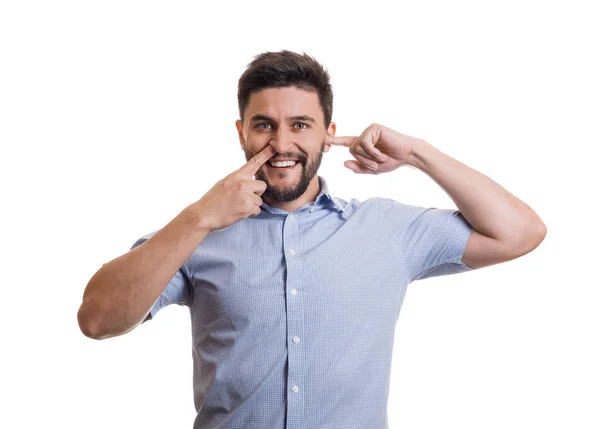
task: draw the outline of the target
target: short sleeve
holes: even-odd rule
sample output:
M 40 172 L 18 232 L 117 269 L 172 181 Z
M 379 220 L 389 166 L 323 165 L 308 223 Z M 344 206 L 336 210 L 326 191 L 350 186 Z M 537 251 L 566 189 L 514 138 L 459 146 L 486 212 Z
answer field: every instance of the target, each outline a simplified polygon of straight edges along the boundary
M 473 228 L 458 210 L 430 207 L 428 208 L 408 205 L 384 198 L 380 203 L 386 222 L 390 227 L 395 244 L 407 266 L 411 281 L 433 277 L 454 274 L 473 270 L 461 261 Z
M 142 323 L 152 319 L 159 310 L 167 305 L 176 304 L 183 306 L 191 306 L 191 294 L 192 288 L 190 279 L 185 263 L 175 274 L 153 305 L 148 314 Z M 131 250 L 141 245 L 157 232 L 153 232 L 139 239 L 132 245 Z
M 413 281 L 431 277 L 447 275 L 470 271 L 470 267 L 462 263 L 462 259 L 472 228 L 461 213 L 457 210 L 432 208 L 427 208 L 408 226 L 406 233 L 406 241 L 412 245 L 409 250 L 413 253 L 415 259 Z

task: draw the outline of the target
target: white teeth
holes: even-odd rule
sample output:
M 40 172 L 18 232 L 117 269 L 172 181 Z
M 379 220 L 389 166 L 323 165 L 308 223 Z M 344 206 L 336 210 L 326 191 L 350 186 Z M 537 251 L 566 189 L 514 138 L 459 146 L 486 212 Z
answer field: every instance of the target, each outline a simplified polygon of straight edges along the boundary
M 270 164 L 274 167 L 286 167 L 295 165 L 298 162 L 294 161 L 282 161 L 278 162 L 271 162 Z

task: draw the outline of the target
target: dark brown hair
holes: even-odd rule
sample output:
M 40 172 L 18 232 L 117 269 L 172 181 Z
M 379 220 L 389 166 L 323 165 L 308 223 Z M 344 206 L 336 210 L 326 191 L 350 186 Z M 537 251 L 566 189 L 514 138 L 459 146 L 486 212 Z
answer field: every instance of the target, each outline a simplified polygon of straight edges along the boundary
M 247 108 L 251 94 L 267 88 L 296 87 L 311 91 L 315 91 L 318 95 L 324 116 L 325 127 L 329 126 L 332 116 L 333 95 L 329 75 L 322 65 L 313 58 L 305 53 L 301 54 L 286 50 L 278 52 L 267 52 L 257 55 L 240 78 L 238 84 L 238 102 L 240 117 L 243 123 L 245 109 Z

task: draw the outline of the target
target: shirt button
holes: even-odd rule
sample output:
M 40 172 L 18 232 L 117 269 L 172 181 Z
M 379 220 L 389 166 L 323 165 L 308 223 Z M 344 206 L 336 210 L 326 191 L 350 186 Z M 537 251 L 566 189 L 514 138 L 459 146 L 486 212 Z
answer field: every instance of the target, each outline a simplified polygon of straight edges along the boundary
M 295 220 L 295 218 L 293 214 L 290 214 L 289 216 L 290 220 L 293 220 L 291 221 Z
M 292 392 L 296 392 L 296 394 L 299 390 L 298 386 L 296 385 L 294 385 L 292 389 L 294 391 Z
M 294 295 L 298 294 L 297 293 L 297 290 L 294 288 L 291 289 L 291 294 Z
M 313 213 L 315 210 L 315 208 L 310 208 L 309 211 L 311 213 Z
M 293 342 L 297 344 L 298 343 L 300 342 L 300 338 L 296 336 L 293 338 Z
M 290 249 L 290 253 L 291 255 L 295 255 L 296 253 L 294 249 Z

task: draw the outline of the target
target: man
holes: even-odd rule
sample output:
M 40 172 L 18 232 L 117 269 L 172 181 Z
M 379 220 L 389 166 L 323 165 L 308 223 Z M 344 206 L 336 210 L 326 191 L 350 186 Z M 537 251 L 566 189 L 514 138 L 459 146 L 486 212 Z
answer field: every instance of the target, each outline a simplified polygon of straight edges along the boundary
M 328 73 L 311 57 L 287 51 L 259 54 L 240 78 L 238 90 L 240 117 L 236 124 L 247 163 L 223 179 L 160 230 L 140 238 L 127 253 L 104 265 L 88 283 L 78 317 L 83 334 L 98 339 L 121 335 L 155 316 L 159 309 L 173 303 L 189 306 L 192 322 L 194 395 L 197 414 L 193 428 L 386 428 L 389 379 L 395 325 L 408 284 L 419 279 L 468 271 L 517 258 L 535 249 L 545 237 L 545 225 L 532 209 L 487 177 L 435 149 L 425 141 L 404 135 L 378 124 L 370 125 L 359 137 L 336 137 L 332 114 L 332 93 Z M 456 203 L 458 210 L 415 207 L 384 198 L 347 202 L 331 194 L 324 179 L 316 174 L 323 155 L 334 145 L 346 146 L 356 159 L 344 165 L 358 174 L 386 174 L 406 164 L 421 169 L 440 185 Z

